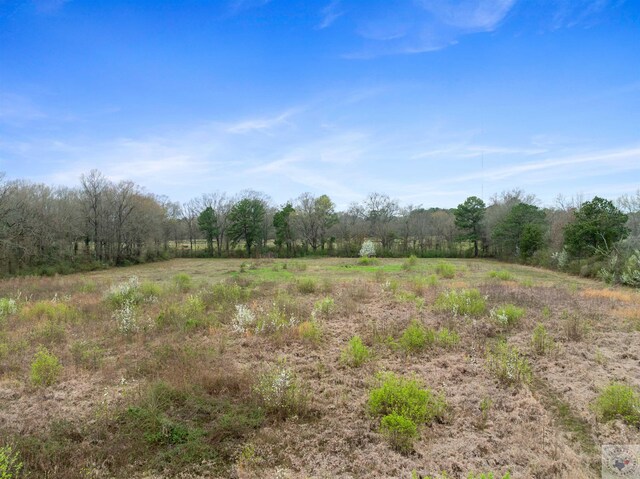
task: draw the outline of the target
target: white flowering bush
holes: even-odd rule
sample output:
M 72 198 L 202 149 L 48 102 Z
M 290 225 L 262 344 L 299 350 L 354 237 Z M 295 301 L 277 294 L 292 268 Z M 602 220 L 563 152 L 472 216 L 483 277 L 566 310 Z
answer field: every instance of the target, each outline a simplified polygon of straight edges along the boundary
M 130 301 L 126 301 L 112 313 L 112 317 L 116 323 L 119 331 L 125 334 L 133 333 L 139 331 L 138 317 L 135 304 Z
M 254 391 L 267 412 L 283 417 L 300 413 L 305 410 L 307 400 L 294 373 L 285 366 L 284 362 L 281 362 L 276 365 L 265 372 L 260 376 Z
M 237 333 L 244 333 L 253 328 L 256 323 L 256 317 L 252 310 L 247 306 L 243 304 L 236 304 L 235 307 L 236 311 L 231 324 L 232 330 Z
M 532 378 L 532 374 L 530 366 L 526 358 L 522 356 L 516 347 L 508 345 L 505 341 L 498 341 L 495 345 L 489 352 L 487 356 L 487 365 L 489 370 L 502 382 L 513 385 L 523 383 L 528 383 Z
M 275 301 L 268 312 L 260 317 L 256 323 L 255 332 L 265 334 L 276 333 L 285 329 L 290 328 L 298 324 L 298 319 L 293 315 L 287 315 L 286 309 L 277 303 Z
M 360 257 L 372 257 L 376 255 L 376 252 L 374 243 L 370 240 L 365 240 L 362 245 L 359 254 Z
M 559 252 L 555 252 L 550 256 L 560 270 L 564 270 L 567 266 L 569 262 L 569 254 L 567 250 L 563 248 L 563 250 Z
M 120 308 L 127 304 L 135 305 L 143 299 L 140 290 L 140 284 L 138 279 L 136 276 L 132 276 L 125 282 L 114 285 L 108 291 L 105 298 L 114 308 Z
M 15 300 L 10 298 L 0 298 L 0 319 L 4 318 L 17 312 L 17 306 Z

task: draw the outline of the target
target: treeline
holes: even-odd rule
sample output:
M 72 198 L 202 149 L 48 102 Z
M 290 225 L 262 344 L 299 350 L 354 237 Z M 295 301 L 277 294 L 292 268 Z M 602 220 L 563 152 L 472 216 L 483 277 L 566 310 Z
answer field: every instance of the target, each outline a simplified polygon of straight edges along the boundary
M 0 274 L 7 275 L 35 273 L 49 274 L 156 260 L 177 256 L 255 257 L 268 255 L 282 257 L 313 255 L 357 256 L 364 241 L 373 240 L 378 256 L 455 257 L 486 256 L 567 269 L 583 274 L 595 274 L 615 263 L 613 278 L 618 278 L 640 243 L 640 194 L 622 197 L 615 203 L 597 197 L 590 201 L 558 199 L 556 206 L 541 208 L 534 197 L 517 190 L 495 195 L 486 205 L 480 198 L 470 197 L 456 208 L 449 209 L 404 205 L 382 193 L 371 193 L 361 202 L 339 212 L 328 195 L 315 196 L 305 193 L 283 205 L 276 205 L 263 193 L 247 190 L 234 197 L 223 193 L 204 194 L 183 204 L 147 192 L 131 181 L 112 182 L 97 170 L 81 176 L 78 188 L 65 188 L 0 177 Z

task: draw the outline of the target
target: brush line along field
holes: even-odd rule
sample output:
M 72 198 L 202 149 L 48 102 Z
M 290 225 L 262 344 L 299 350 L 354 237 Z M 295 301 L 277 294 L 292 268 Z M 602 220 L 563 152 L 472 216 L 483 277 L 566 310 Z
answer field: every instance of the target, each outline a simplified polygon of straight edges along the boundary
M 51 278 L 14 278 L 0 282 L 0 477 L 67 478 L 372 478 L 600 478 L 601 444 L 640 444 L 640 294 L 632 289 L 607 287 L 602 283 L 539 269 L 484 260 L 429 260 L 411 259 L 206 260 L 186 259 Z

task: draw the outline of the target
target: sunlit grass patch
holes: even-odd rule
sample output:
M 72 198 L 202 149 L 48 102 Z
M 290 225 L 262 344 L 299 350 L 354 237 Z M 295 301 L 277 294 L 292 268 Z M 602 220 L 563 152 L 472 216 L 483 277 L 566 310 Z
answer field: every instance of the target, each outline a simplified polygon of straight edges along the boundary
M 588 298 L 607 299 L 615 301 L 630 302 L 640 302 L 640 296 L 636 293 L 631 292 L 608 289 L 592 289 L 588 288 L 581 291 L 581 296 Z

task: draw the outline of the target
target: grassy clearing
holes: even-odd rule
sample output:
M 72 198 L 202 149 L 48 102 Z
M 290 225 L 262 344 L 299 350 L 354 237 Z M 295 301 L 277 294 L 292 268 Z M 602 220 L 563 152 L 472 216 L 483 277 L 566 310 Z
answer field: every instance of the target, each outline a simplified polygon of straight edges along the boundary
M 80 469 L 86 477 L 173 477 L 180 473 L 206 477 L 294 477 L 360 475 L 357 464 L 367 464 L 373 477 L 410 477 L 413 470 L 424 476 L 447 470 L 452 478 L 486 470 L 486 463 L 503 464 L 516 477 L 550 477 L 588 470 L 575 457 L 596 463 L 602 439 L 640 442 L 640 431 L 634 417 L 639 383 L 632 375 L 627 379 L 633 395 L 619 386 L 619 371 L 635 371 L 637 360 L 627 346 L 639 340 L 634 326 L 636 293 L 622 288 L 610 290 L 590 281 L 526 267 L 475 260 L 377 259 L 364 261 L 327 258 L 320 260 L 184 260 L 99 271 L 60 278 L 21 278 L 0 283 L 0 425 L 0 448 L 8 447 L 21 464 L 24 477 L 76 478 Z M 425 453 L 436 445 L 466 458 L 454 472 L 446 458 Z M 493 271 L 505 270 L 519 281 L 486 281 Z M 490 441 L 478 452 L 478 430 Z M 624 436 L 608 422 L 626 423 Z M 584 383 L 612 385 L 595 392 Z M 45 397 L 57 398 L 41 407 Z

